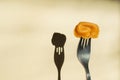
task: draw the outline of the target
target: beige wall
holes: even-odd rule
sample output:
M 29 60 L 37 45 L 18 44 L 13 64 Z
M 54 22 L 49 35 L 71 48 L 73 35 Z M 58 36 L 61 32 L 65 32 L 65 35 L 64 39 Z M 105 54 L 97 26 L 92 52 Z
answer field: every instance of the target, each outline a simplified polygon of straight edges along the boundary
M 24 1 L 24 0 L 19 1 L 13 0 L 7 1 L 3 0 L 5 1 L 0 1 L 0 80 L 57 80 L 57 71 L 53 61 L 54 47 L 51 43 L 52 34 L 55 32 L 59 32 L 65 34 L 67 38 L 67 41 L 65 45 L 65 60 L 64 64 L 62 68 L 62 80 L 85 80 L 85 73 L 84 69 L 80 63 L 78 61 L 76 55 L 76 51 L 79 39 L 75 38 L 73 34 L 73 30 L 76 24 L 81 21 L 88 21 L 93 22 L 99 25 L 100 31 L 100 33 L 99 38 L 95 39 L 92 40 L 92 48 L 90 62 L 90 70 L 92 78 L 92 80 L 119 80 L 120 78 L 120 72 L 119 74 L 120 66 L 120 47 L 119 49 L 120 31 L 119 33 L 120 21 L 120 2 L 116 1 L 112 1 L 107 0 L 103 1 L 97 0 L 92 1 L 90 0 L 86 1 L 70 0 L 71 1 L 65 0 L 60 1 L 54 0 L 45 0 L 41 1 L 33 0 L 28 0 Z

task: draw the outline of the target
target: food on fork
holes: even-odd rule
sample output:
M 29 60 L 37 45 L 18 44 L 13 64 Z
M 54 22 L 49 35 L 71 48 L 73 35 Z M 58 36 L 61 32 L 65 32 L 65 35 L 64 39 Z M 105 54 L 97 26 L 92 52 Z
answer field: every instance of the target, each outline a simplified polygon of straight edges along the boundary
M 63 47 L 65 43 L 66 39 L 66 36 L 64 34 L 58 33 L 54 33 L 52 39 L 52 44 L 56 46 L 57 47 Z
M 77 25 L 76 26 L 74 30 L 74 34 L 76 37 L 89 38 L 97 38 L 99 33 L 99 29 L 97 24 L 89 22 L 81 22 Z

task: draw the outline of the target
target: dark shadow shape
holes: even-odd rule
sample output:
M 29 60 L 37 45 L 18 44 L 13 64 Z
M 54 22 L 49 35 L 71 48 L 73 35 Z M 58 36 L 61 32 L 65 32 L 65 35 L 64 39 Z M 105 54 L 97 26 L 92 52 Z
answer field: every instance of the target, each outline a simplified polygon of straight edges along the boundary
M 66 36 L 63 34 L 58 33 L 54 33 L 52 39 L 52 43 L 55 47 L 54 56 L 54 61 L 58 71 L 58 80 L 61 80 L 61 70 L 64 60 L 64 45 L 66 41 Z
M 65 42 L 66 40 L 66 36 L 63 34 L 58 33 L 54 33 L 52 39 L 52 44 L 56 46 L 57 47 L 64 47 Z

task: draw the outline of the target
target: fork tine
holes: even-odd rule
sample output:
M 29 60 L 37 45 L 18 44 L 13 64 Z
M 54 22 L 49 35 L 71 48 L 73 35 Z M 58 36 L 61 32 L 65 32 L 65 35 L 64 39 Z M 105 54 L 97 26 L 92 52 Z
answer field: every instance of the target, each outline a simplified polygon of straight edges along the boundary
M 80 42 L 80 45 L 83 41 L 83 38 L 81 36 L 79 44 Z
M 83 48 L 84 40 L 81 36 L 80 41 L 78 47 L 78 49 L 82 49 Z
M 91 46 L 91 38 L 89 38 L 88 45 Z
M 90 39 L 89 37 L 88 44 L 86 47 L 89 52 L 90 52 L 91 46 L 91 37 Z
M 84 42 L 84 47 L 87 47 L 88 43 L 88 39 L 85 39 Z

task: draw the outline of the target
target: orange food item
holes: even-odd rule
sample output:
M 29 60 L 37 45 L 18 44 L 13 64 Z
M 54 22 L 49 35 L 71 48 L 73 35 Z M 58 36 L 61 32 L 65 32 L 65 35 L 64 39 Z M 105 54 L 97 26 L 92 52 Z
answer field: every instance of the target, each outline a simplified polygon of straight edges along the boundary
M 99 33 L 99 30 L 98 25 L 90 22 L 81 22 L 77 25 L 76 26 L 74 30 L 74 35 L 77 37 L 90 38 L 97 38 Z

